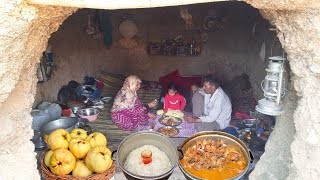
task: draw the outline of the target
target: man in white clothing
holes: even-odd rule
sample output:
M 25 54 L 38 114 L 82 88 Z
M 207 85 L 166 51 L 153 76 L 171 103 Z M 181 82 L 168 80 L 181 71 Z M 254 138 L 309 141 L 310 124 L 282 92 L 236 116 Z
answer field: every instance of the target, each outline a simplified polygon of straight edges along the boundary
M 203 131 L 222 130 L 229 126 L 229 123 L 231 119 L 232 106 L 229 98 L 222 89 L 217 81 L 211 76 L 205 76 L 203 82 L 203 89 L 205 93 L 205 98 L 204 113 L 202 116 L 196 117 L 185 116 L 184 118 L 187 122 L 192 123 L 196 123 L 195 127 L 198 132 Z

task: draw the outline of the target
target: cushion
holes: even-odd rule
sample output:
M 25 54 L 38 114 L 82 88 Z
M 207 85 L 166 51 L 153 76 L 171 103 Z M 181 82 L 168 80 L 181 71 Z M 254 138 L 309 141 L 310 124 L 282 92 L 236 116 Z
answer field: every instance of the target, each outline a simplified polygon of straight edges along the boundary
M 172 82 L 176 83 L 176 84 L 180 81 L 181 77 L 181 76 L 178 70 L 174 70 L 176 71 L 171 72 L 168 74 L 159 78 L 159 81 L 163 88 L 167 88 L 168 85 Z

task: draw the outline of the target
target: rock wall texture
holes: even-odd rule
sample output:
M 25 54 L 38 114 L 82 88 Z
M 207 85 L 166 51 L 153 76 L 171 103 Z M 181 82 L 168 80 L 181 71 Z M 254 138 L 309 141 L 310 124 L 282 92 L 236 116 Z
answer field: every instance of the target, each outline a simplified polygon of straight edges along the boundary
M 286 51 L 292 72 L 291 81 L 295 91 L 292 88 L 285 100 L 286 113 L 277 118 L 277 124 L 271 137 L 266 147 L 266 152 L 251 175 L 251 179 L 318 179 L 320 175 L 319 169 L 320 163 L 320 145 L 319 141 L 320 135 L 320 105 L 319 107 L 320 96 L 318 92 L 320 81 L 320 50 L 320 13 L 318 0 L 305 1 L 301 0 L 263 0 L 257 1 L 247 0 L 248 3 L 261 10 L 262 15 L 278 28 L 279 32 L 278 36 L 282 45 Z M 1 129 L 0 136 L 0 179 L 40 179 L 36 167 L 36 161 L 32 143 L 28 140 L 32 137 L 30 112 L 36 91 L 36 84 L 35 67 L 47 43 L 50 34 L 57 29 L 64 19 L 73 13 L 76 9 L 68 8 L 30 6 L 19 0 L 5 0 L 0 2 L 0 58 L 0 82 L 2 86 L 0 93 L 0 114 L 2 118 L 0 125 Z M 126 68 L 130 73 L 134 68 Z M 129 52 L 126 56 L 132 56 Z
M 59 26 L 66 17 L 75 11 L 71 8 L 59 8 L 34 6 L 30 6 L 18 0 L 5 0 L 0 3 L 0 40 L 1 44 L 0 49 L 0 82 L 2 86 L 0 94 L 0 107 L 1 121 L 0 126 L 1 130 L 0 135 L 0 179 L 39 179 L 34 150 L 34 146 L 30 140 L 33 135 L 31 127 L 31 118 L 30 113 L 36 90 L 36 83 L 35 68 L 41 54 L 47 45 L 47 41 L 51 33 L 57 30 Z
M 35 106 L 42 101 L 51 101 L 56 100 L 57 94 L 62 85 L 66 84 L 71 80 L 82 82 L 85 75 L 89 75 L 94 76 L 98 75 L 100 69 L 110 72 L 128 74 L 135 74 L 146 80 L 157 80 L 168 73 L 177 69 L 184 75 L 203 75 L 209 72 L 215 73 L 223 79 L 228 80 L 243 73 L 247 73 L 250 77 L 251 82 L 257 99 L 262 97 L 262 92 L 260 86 L 261 82 L 265 76 L 265 70 L 267 63 L 260 60 L 259 55 L 263 41 L 266 40 L 267 50 L 267 56 L 270 56 L 270 50 L 273 49 L 273 55 L 282 55 L 281 45 L 275 33 L 266 29 L 271 25 L 260 14 L 258 10 L 243 2 L 220 2 L 203 5 L 193 5 L 188 7 L 193 16 L 195 29 L 201 27 L 204 19 L 210 9 L 216 8 L 223 9 L 227 20 L 223 28 L 214 32 L 208 33 L 208 42 L 202 46 L 202 53 L 198 56 L 191 57 L 167 56 L 149 56 L 146 51 L 146 41 L 160 42 L 164 38 L 172 38 L 182 35 L 185 40 L 191 41 L 193 36 L 198 44 L 200 41 L 200 32 L 196 30 L 186 32 L 184 22 L 179 15 L 179 8 L 175 7 L 129 10 L 118 10 L 110 11 L 113 25 L 113 46 L 109 49 L 103 45 L 102 39 L 94 39 L 85 32 L 85 28 L 87 25 L 87 14 L 95 14 L 95 10 L 80 10 L 65 21 L 57 32 L 53 33 L 49 41 L 52 46 L 55 57 L 54 60 L 57 67 L 53 77 L 49 81 L 37 84 L 38 89 L 36 97 Z M 118 29 L 122 16 L 126 13 L 131 14 L 138 27 L 138 33 L 136 38 L 140 43 L 138 47 L 131 49 L 126 49 L 119 45 L 119 39 L 122 38 Z M 252 28 L 256 22 L 256 29 L 253 35 Z
M 288 54 L 288 59 L 291 67 L 293 84 L 296 91 L 297 98 L 289 94 L 289 100 L 285 107 L 291 109 L 277 119 L 277 126 L 282 126 L 281 129 L 286 133 L 280 133 L 282 136 L 277 136 L 277 140 L 273 142 L 273 136 L 275 139 L 276 133 L 274 133 L 267 146 L 268 149 L 258 167 L 251 177 L 255 179 L 318 179 L 320 176 L 320 172 L 318 168 L 320 164 L 320 146 L 319 142 L 320 138 L 319 124 L 320 112 L 318 103 L 320 99 L 320 95 L 318 91 L 320 79 L 319 73 L 320 55 L 319 49 L 320 45 L 320 18 L 319 1 L 296 1 L 279 3 L 285 10 L 274 10 L 275 0 L 266 5 L 264 2 L 252 1 L 253 5 L 258 8 L 262 8 L 261 13 L 266 18 L 279 29 L 279 38 L 284 48 Z M 284 170 L 279 171 L 280 165 L 284 165 L 281 161 L 289 161 L 292 157 L 292 164 L 284 166 Z M 285 147 L 286 151 L 276 150 L 274 146 L 278 146 Z M 292 141 L 289 152 L 288 143 Z M 295 135 L 293 132 L 293 124 L 295 128 Z M 271 153 L 276 154 L 273 158 Z M 273 148 L 273 152 L 268 150 Z M 294 113 L 287 113 L 294 111 Z

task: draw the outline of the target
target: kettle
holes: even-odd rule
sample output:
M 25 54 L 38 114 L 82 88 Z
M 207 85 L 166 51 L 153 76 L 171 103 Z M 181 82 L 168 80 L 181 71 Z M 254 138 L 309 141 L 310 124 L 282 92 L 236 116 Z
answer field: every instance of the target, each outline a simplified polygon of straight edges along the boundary
M 45 142 L 44 141 L 40 131 L 34 131 L 34 135 L 33 139 L 30 140 L 34 143 L 35 147 L 36 152 L 37 151 L 41 151 L 46 149 L 47 147 Z

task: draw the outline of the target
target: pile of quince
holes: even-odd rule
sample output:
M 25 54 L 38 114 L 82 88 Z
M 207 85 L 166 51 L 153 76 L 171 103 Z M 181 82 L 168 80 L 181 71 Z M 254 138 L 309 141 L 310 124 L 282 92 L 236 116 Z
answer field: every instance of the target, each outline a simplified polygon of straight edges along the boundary
M 76 128 L 71 131 L 70 134 L 64 129 L 57 129 L 49 135 L 47 143 L 50 149 L 46 154 L 44 160 L 45 164 L 51 171 L 53 173 L 57 175 L 66 175 L 71 173 L 77 177 L 86 177 L 95 173 L 102 173 L 106 171 L 111 167 L 113 162 L 111 158 L 111 151 L 107 147 L 107 138 L 103 134 L 99 132 L 95 132 L 89 135 L 88 136 L 85 130 Z

